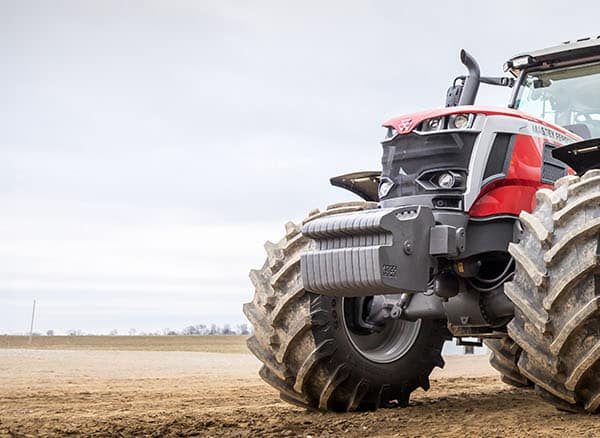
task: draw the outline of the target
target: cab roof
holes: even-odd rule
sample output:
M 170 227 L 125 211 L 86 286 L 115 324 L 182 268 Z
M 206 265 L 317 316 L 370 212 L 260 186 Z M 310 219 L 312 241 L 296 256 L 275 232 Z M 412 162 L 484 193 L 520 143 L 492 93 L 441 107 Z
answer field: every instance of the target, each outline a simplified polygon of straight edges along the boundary
M 580 64 L 596 61 L 600 61 L 600 36 L 584 38 L 572 41 L 566 41 L 559 45 L 543 49 L 519 53 L 511 58 L 506 62 L 504 67 L 505 71 L 510 71 L 513 75 L 517 76 L 520 71 L 534 67 L 548 68 Z

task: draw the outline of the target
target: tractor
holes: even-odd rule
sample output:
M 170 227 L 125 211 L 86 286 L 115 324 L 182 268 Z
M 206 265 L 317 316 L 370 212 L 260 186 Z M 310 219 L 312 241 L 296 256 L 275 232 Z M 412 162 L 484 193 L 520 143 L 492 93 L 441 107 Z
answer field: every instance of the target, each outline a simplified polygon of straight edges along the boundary
M 244 313 L 255 329 L 248 341 L 249 350 L 263 363 L 259 376 L 279 391 L 282 400 L 310 409 L 342 412 L 408 405 L 413 390 L 430 388 L 429 376 L 434 367 L 443 367 L 442 345 L 454 337 L 459 345 L 486 345 L 491 351 L 490 360 L 506 384 L 533 389 L 561 410 L 594 413 L 600 408 L 600 138 L 600 87 L 600 37 L 567 42 L 550 48 L 518 54 L 504 64 L 505 77 L 482 77 L 477 61 L 463 49 L 459 57 L 468 72 L 454 80 L 448 90 L 445 107 L 396 117 L 383 123 L 381 170 L 355 172 L 331 178 L 331 183 L 358 195 L 362 200 L 331 205 L 327 209 L 311 211 L 301 224 L 287 222 L 282 240 L 265 244 L 267 259 L 262 268 L 249 272 L 256 292 L 252 301 L 244 305 Z M 481 83 L 512 88 L 507 108 L 474 105 Z

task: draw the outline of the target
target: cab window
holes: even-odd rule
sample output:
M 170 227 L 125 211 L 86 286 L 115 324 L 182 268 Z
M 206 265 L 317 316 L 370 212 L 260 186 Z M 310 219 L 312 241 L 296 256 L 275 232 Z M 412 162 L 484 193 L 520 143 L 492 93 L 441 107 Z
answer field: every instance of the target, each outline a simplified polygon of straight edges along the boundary
M 525 72 L 517 96 L 514 107 L 519 110 L 570 130 L 585 138 L 600 137 L 600 63 L 552 70 L 545 70 Z

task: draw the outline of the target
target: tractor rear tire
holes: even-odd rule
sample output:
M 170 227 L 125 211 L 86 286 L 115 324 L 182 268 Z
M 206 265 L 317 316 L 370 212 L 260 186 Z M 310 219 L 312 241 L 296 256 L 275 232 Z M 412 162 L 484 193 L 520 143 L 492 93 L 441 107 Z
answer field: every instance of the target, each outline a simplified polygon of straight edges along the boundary
M 299 226 L 291 222 L 286 225 L 286 236 L 276 244 L 266 242 L 265 247 L 268 257 L 262 269 L 251 271 L 250 276 L 256 290 L 253 301 L 244 305 L 244 312 L 254 328 L 254 333 L 247 342 L 248 348 L 263 364 L 259 373 L 263 380 L 279 391 L 283 400 L 308 409 L 327 411 L 373 410 L 380 407 L 407 406 L 412 391 L 419 387 L 427 390 L 429 386 L 429 375 L 435 366 L 443 367 L 444 363 L 441 355 L 442 345 L 449 335 L 444 321 L 391 321 L 390 337 L 385 338 L 387 331 L 383 330 L 383 338 L 364 338 L 372 345 L 360 351 L 363 338 L 348 331 L 346 308 L 353 303 L 347 299 L 323 296 L 308 292 L 303 288 L 300 270 L 300 255 L 314 243 L 301 234 Z M 374 203 L 354 202 L 334 205 L 323 212 L 313 211 L 304 223 L 319 217 L 373 208 Z M 392 334 L 402 341 L 396 346 Z M 395 351 L 393 356 L 385 355 Z
M 554 190 L 540 189 L 536 196 L 537 205 L 532 214 L 523 212 L 519 218 L 524 229 L 520 243 L 510 245 L 509 251 L 517 262 L 514 280 L 506 284 L 505 292 L 515 305 L 515 316 L 508 326 L 508 334 L 522 350 L 518 363 L 519 371 L 535 384 L 537 392 L 562 410 L 597 412 L 600 405 L 600 170 L 590 170 L 581 177 L 567 176 L 557 180 Z
M 507 336 L 499 339 L 490 339 L 484 340 L 484 344 L 491 350 L 489 361 L 492 367 L 496 369 L 501 375 L 501 380 L 506 384 L 520 388 L 533 386 L 533 383 L 520 373 L 517 364 L 521 352 L 521 348 Z

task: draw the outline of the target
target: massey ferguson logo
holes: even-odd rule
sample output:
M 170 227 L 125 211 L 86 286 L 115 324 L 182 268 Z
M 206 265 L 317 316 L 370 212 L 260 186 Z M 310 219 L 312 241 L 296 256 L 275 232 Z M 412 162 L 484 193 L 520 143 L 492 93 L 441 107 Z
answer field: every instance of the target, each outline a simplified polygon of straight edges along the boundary
M 553 129 L 537 124 L 530 123 L 532 124 L 528 125 L 531 127 L 531 131 L 541 136 L 561 142 L 563 144 L 568 144 L 573 142 L 574 140 L 561 133 L 556 131 Z
M 398 132 L 402 134 L 408 132 L 410 128 L 412 123 L 412 119 L 408 118 L 410 119 L 404 119 L 399 121 L 398 124 Z

